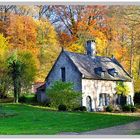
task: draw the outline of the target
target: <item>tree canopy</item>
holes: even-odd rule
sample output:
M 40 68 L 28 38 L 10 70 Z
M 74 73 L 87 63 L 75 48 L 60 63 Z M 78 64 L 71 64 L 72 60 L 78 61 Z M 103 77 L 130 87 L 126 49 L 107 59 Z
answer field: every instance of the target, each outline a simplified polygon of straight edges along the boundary
M 74 52 L 83 53 L 85 52 L 85 41 L 89 39 L 94 39 L 97 45 L 96 47 L 97 55 L 110 56 L 114 55 L 129 73 L 133 77 L 135 85 L 135 90 L 139 92 L 140 74 L 140 45 L 139 47 L 140 41 L 140 15 L 139 17 L 140 6 L 115 6 L 93 5 L 35 5 L 31 6 L 15 5 L 2 5 L 0 8 L 0 43 L 1 41 L 0 50 L 1 52 L 0 57 L 0 61 L 4 61 L 5 58 L 10 55 L 16 50 L 18 50 L 19 58 L 25 56 L 29 58 L 30 56 L 33 60 L 32 63 L 34 62 L 37 69 L 35 78 L 31 80 L 34 82 L 43 82 L 46 76 L 50 70 L 56 59 L 63 46 L 67 50 Z M 24 63 L 28 63 L 26 59 L 24 59 Z M 31 69 L 28 69 L 29 73 L 30 73 Z M 0 66 L 0 67 L 2 72 L 2 66 Z

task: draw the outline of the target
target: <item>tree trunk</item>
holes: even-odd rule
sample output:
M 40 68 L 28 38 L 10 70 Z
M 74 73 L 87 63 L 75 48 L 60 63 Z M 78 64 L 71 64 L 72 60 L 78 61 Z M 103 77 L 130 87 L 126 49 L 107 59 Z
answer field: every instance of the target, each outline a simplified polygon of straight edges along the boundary
M 137 79 L 140 79 L 140 58 L 139 56 L 139 60 L 138 69 L 138 75 Z
M 19 79 L 15 78 L 13 79 L 14 85 L 14 102 L 17 103 L 18 103 L 19 95 L 18 90 L 19 92 L 18 87 L 19 87 L 18 80 Z
M 130 30 L 132 30 L 131 37 L 131 42 L 130 55 L 130 75 L 132 76 L 133 71 L 132 70 L 133 65 L 133 61 L 134 53 L 133 55 L 134 51 L 133 48 L 134 50 L 134 41 L 133 28 Z

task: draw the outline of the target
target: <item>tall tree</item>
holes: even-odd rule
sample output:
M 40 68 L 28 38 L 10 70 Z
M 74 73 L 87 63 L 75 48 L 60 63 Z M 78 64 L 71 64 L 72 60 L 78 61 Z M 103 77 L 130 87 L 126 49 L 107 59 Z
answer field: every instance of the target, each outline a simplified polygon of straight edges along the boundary
M 7 96 L 7 91 L 9 90 L 11 81 L 10 77 L 8 75 L 8 68 L 6 66 L 6 60 L 8 57 L 10 50 L 10 45 L 8 43 L 7 39 L 2 36 L 4 35 L 0 34 L 0 98 L 3 98 Z
M 11 78 L 13 82 L 14 92 L 14 102 L 17 103 L 18 103 L 19 97 L 22 89 L 22 91 L 24 91 L 28 89 L 28 87 L 30 87 L 32 83 L 33 82 L 34 82 L 36 74 L 37 69 L 36 60 L 33 56 L 31 52 L 27 51 L 26 52 L 22 51 L 23 52 L 19 51 L 15 51 L 7 60 L 8 71 L 9 75 Z

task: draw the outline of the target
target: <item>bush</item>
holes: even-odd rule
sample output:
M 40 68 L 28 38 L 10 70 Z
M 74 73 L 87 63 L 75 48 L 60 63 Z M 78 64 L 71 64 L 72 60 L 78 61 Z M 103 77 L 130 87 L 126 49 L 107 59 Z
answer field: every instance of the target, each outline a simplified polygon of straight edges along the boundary
M 138 109 L 134 106 L 131 106 L 131 112 L 136 112 L 137 110 Z
M 122 107 L 122 111 L 126 112 L 130 112 L 131 110 L 131 105 L 125 105 L 123 106 Z
M 140 108 L 140 104 L 135 104 L 136 109 L 137 108 Z
M 80 109 L 78 110 L 83 111 L 87 111 L 87 108 L 84 106 L 82 106 L 78 108 Z
M 58 106 L 62 104 L 66 106 L 68 110 L 72 110 L 74 108 L 78 107 L 80 105 L 81 97 L 82 93 L 74 90 L 73 87 L 74 86 L 73 83 L 69 82 L 56 81 L 50 88 L 47 88 L 46 93 L 47 97 L 50 99 L 51 105 L 50 103 L 51 107 L 58 108 Z
M 20 97 L 19 98 L 19 102 L 22 103 L 32 103 L 37 102 L 37 98 L 36 94 L 24 94 Z
M 110 105 L 106 107 L 106 112 L 112 112 L 113 111 L 113 107 Z
M 66 105 L 61 104 L 58 106 L 58 110 L 61 111 L 66 111 L 67 109 Z
M 140 92 L 136 92 L 134 95 L 134 103 L 136 104 L 140 104 Z
M 131 112 L 129 111 L 134 112 L 138 109 L 135 107 L 136 106 L 131 105 L 124 105 L 122 108 L 123 111 L 126 112 Z
M 19 102 L 23 103 L 26 102 L 26 98 L 23 94 L 23 96 L 19 97 Z
M 81 107 L 74 108 L 73 112 L 74 111 L 87 111 L 87 108 L 84 106 L 79 106 Z
M 48 98 L 43 102 L 39 104 L 43 105 L 41 106 L 45 106 L 50 107 L 51 102 L 50 101 Z

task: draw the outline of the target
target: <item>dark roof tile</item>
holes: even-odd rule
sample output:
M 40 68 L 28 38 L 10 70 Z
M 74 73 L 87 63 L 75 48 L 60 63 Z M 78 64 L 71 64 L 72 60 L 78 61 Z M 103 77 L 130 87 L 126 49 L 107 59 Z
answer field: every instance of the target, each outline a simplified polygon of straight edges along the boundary
M 115 58 L 103 57 L 99 56 L 91 57 L 87 55 L 83 54 L 74 53 L 72 52 L 64 51 L 65 54 L 69 57 L 80 72 L 82 75 L 83 73 L 84 78 L 96 79 L 105 80 L 116 80 L 131 81 L 131 77 L 129 75 L 120 64 Z M 95 73 L 95 68 L 99 68 L 100 66 L 104 72 L 105 71 L 104 77 L 101 77 Z M 114 69 L 118 72 L 117 76 L 114 76 L 114 77 L 108 73 L 108 69 L 113 69 L 111 68 L 116 68 Z

